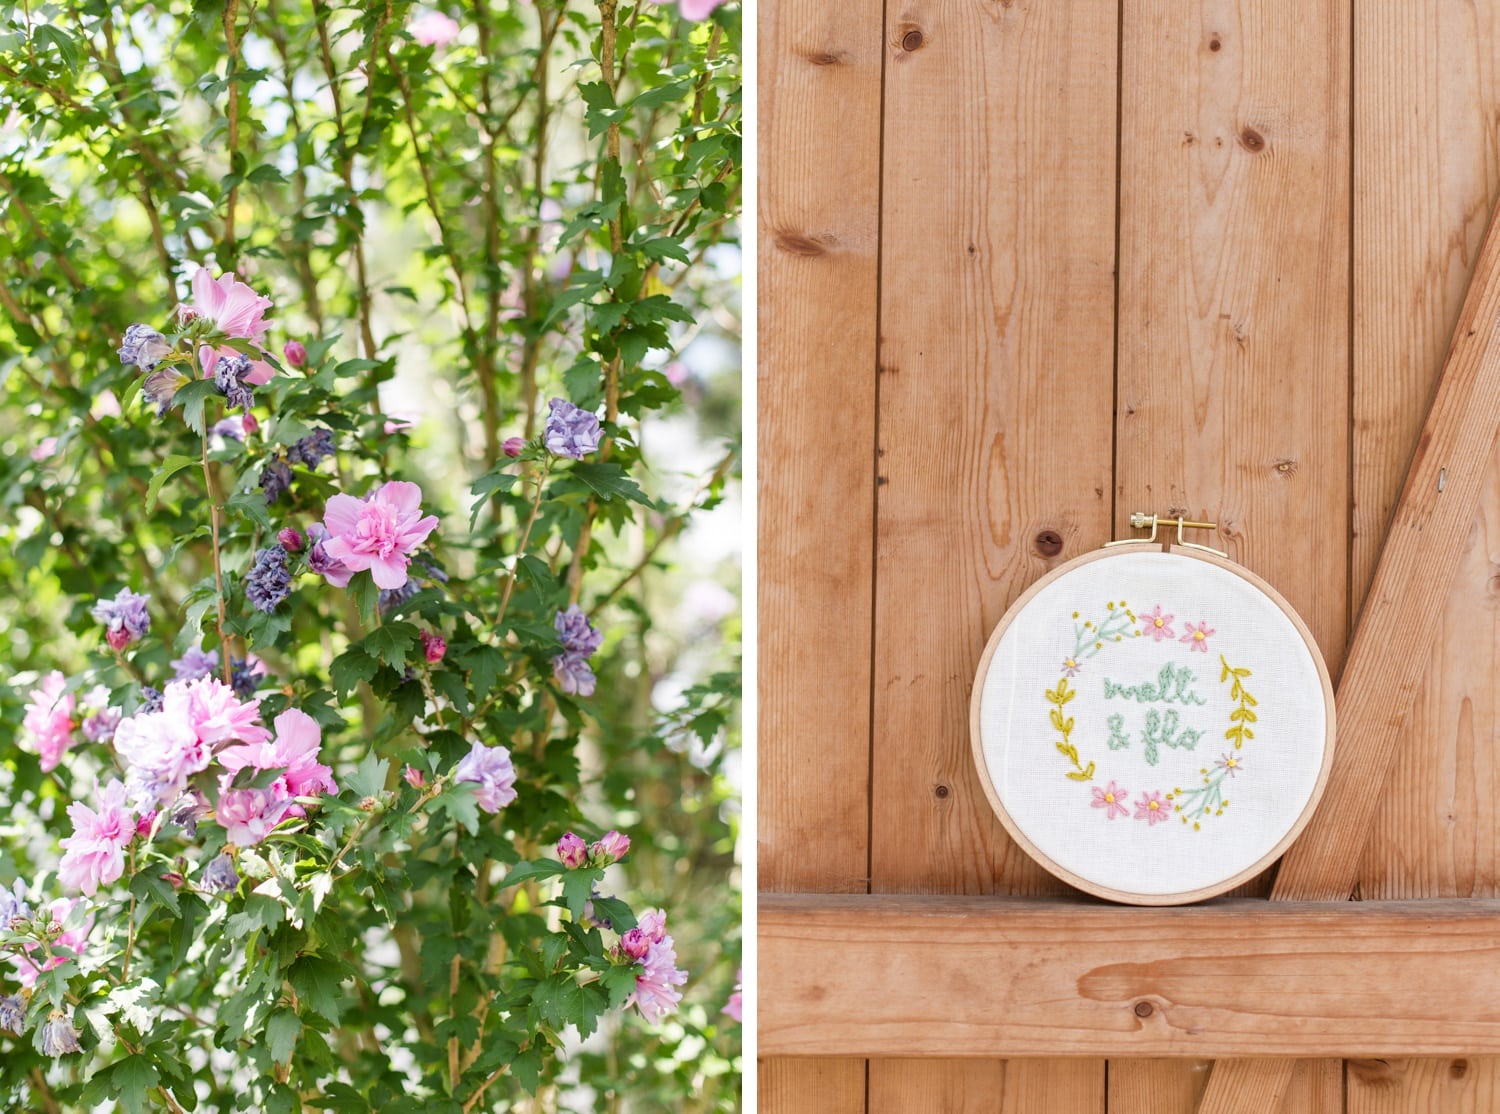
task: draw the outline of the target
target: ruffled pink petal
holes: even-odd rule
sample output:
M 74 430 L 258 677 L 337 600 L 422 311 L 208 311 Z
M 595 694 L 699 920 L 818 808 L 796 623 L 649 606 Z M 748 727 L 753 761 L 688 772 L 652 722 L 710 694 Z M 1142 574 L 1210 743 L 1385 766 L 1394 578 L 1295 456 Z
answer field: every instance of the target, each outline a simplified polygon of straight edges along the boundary
M 404 514 L 415 514 L 420 511 L 421 489 L 416 483 L 404 481 L 390 481 L 383 485 L 377 497 L 381 501 L 388 503 Z
M 404 556 L 396 554 L 385 557 L 376 556 L 370 559 L 369 569 L 376 584 L 381 589 L 390 590 L 402 587 L 408 579 L 407 562 Z
M 323 573 L 325 580 L 331 585 L 337 587 L 347 587 L 354 571 L 347 568 L 336 570 L 329 570 Z
M 352 496 L 338 493 L 330 498 L 325 509 L 324 521 L 332 536 L 325 544 L 325 550 L 332 556 L 343 559 L 343 554 L 333 552 L 332 546 L 343 540 L 335 535 L 352 534 L 357 528 L 363 503 Z
M 193 306 L 200 314 L 217 320 L 225 305 L 225 290 L 216 282 L 208 268 L 200 267 L 193 277 Z
M 413 549 L 425 541 L 430 534 L 437 528 L 440 523 L 438 517 L 429 515 L 402 529 L 399 543 L 407 550 Z
M 321 744 L 321 729 L 312 717 L 298 709 L 289 708 L 277 716 L 274 721 L 278 751 L 285 757 L 290 758 L 302 755 L 315 755 Z
M 334 537 L 323 543 L 325 553 L 330 557 L 343 563 L 350 572 L 358 572 L 369 568 L 372 558 L 370 554 L 357 549 L 345 537 Z

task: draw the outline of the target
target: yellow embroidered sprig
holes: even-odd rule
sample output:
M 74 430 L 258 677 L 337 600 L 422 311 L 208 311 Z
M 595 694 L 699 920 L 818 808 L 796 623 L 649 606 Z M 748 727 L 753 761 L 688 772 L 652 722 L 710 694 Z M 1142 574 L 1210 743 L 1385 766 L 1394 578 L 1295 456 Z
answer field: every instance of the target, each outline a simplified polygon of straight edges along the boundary
M 1056 749 L 1068 759 L 1074 768 L 1066 773 L 1067 777 L 1078 782 L 1092 780 L 1096 764 L 1091 760 L 1086 768 L 1080 764 L 1077 748 L 1071 743 L 1070 736 L 1075 723 L 1073 718 L 1064 714 L 1064 707 L 1077 696 L 1076 690 L 1070 689 L 1067 678 L 1060 678 L 1057 688 L 1045 690 L 1046 699 L 1052 706 L 1049 715 L 1052 726 L 1062 735 L 1062 739 L 1055 743 Z
M 1245 740 L 1254 738 L 1254 731 L 1247 725 L 1257 721 L 1256 713 L 1251 710 L 1258 703 L 1241 682 L 1252 674 L 1248 668 L 1230 666 L 1224 656 L 1220 655 L 1222 667 L 1221 682 L 1232 679 L 1229 698 L 1238 701 L 1238 705 L 1230 714 L 1231 725 L 1225 734 L 1226 739 L 1233 741 L 1235 748 L 1240 750 Z

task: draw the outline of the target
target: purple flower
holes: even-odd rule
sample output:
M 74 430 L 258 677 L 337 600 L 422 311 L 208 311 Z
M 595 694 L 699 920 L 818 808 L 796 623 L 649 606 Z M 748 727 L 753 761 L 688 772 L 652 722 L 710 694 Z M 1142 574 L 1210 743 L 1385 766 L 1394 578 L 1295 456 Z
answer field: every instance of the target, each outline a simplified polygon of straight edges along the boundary
M 259 479 L 259 485 L 264 493 L 266 505 L 270 506 L 278 501 L 282 493 L 289 489 L 292 481 L 292 471 L 285 461 L 277 458 L 267 463 L 262 470 Z
M 174 803 L 168 816 L 168 822 L 182 829 L 186 839 L 193 840 L 196 836 L 198 822 L 207 816 L 209 811 L 207 799 L 197 790 L 189 790 L 178 797 Z
M 309 567 L 315 572 L 325 577 L 330 584 L 337 587 L 345 587 L 354 573 L 339 560 L 327 554 L 325 544 L 328 534 L 327 528 L 320 522 L 314 522 L 308 526 L 308 537 L 313 543 L 308 556 Z
M 28 921 L 33 913 L 25 899 L 27 887 L 23 880 L 16 879 L 9 890 L 0 884 L 0 929 L 8 928 L 15 920 Z
M 174 680 L 189 681 L 214 674 L 218 667 L 218 659 L 203 649 L 199 639 L 179 658 L 170 663 L 174 671 Z
M 309 435 L 297 441 L 288 451 L 288 459 L 291 463 L 304 465 L 311 470 L 315 470 L 323 459 L 333 455 L 337 452 L 332 432 L 327 429 L 319 428 Z
M 122 709 L 115 707 L 106 707 L 85 718 L 81 726 L 83 734 L 90 742 L 102 743 L 111 741 L 122 717 Z
M 246 598 L 258 609 L 267 613 L 274 611 L 290 592 L 291 576 L 287 566 L 287 552 L 279 543 L 256 551 L 253 567 L 246 576 L 245 587 Z
M 552 398 L 549 403 L 549 412 L 544 435 L 545 447 L 554 455 L 580 460 L 589 453 L 598 451 L 602 427 L 597 416 L 561 398 Z
M 43 1055 L 56 1058 L 68 1053 L 82 1051 L 78 1041 L 78 1035 L 67 1015 L 55 1009 L 41 1028 L 41 1048 Z
M 455 768 L 454 781 L 478 784 L 477 803 L 486 812 L 497 812 L 517 798 L 514 787 L 515 773 L 509 750 L 503 746 L 487 747 L 475 741 L 470 752 L 461 759 Z
M 558 856 L 564 866 L 570 868 L 578 868 L 584 866 L 588 859 L 588 846 L 582 838 L 570 831 L 560 838 L 557 845 Z
M 244 438 L 244 423 L 242 418 L 232 417 L 225 417 L 208 429 L 211 435 L 242 442 Z
M 255 371 L 253 361 L 245 355 L 237 353 L 232 356 L 226 356 L 215 361 L 213 374 L 216 387 L 226 398 L 230 407 L 249 411 L 253 405 L 253 392 L 246 381 Z
M 202 887 L 212 892 L 228 893 L 237 889 L 239 878 L 232 857 L 227 854 L 220 854 L 204 868 L 201 878 Z
M 162 691 L 154 687 L 142 685 L 142 701 L 139 713 L 153 713 L 162 711 L 164 699 Z
M 595 691 L 597 679 L 588 662 L 586 656 L 573 653 L 564 653 L 553 658 L 554 676 L 565 694 L 591 697 Z
M 266 674 L 259 659 L 231 658 L 231 686 L 235 694 L 242 700 L 250 700 L 259 686 L 259 680 Z
M 23 1028 L 27 1002 L 19 995 L 2 995 L 0 999 L 0 1030 L 8 1031 L 15 1035 L 21 1035 Z
M 133 324 L 126 330 L 118 354 L 122 364 L 133 365 L 146 372 L 154 370 L 158 362 L 171 352 L 172 348 L 163 334 L 146 324 Z
M 106 625 L 108 641 L 113 648 L 120 649 L 144 636 L 150 629 L 150 616 L 147 610 L 147 597 L 123 587 L 113 600 L 99 600 L 91 609 L 91 615 L 98 621 Z
M 559 640 L 565 651 L 586 656 L 596 651 L 602 643 L 604 637 L 590 623 L 587 616 L 577 604 L 572 604 L 567 609 L 556 614 L 554 620 L 554 627 Z

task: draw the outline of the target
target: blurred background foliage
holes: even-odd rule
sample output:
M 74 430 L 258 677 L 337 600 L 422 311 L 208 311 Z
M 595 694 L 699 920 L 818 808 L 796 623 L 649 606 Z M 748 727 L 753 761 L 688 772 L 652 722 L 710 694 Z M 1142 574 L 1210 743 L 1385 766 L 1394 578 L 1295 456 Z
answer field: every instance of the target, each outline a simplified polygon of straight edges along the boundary
M 176 413 L 159 421 L 114 351 L 132 321 L 167 328 L 198 264 L 237 274 L 273 300 L 271 348 L 294 339 L 337 369 L 341 408 L 367 416 L 347 431 L 358 448 L 340 487 L 358 492 L 377 475 L 419 481 L 426 508 L 442 515 L 443 560 L 471 587 L 500 581 L 530 503 L 500 482 L 506 437 L 535 437 L 552 394 L 598 409 L 621 433 L 615 455 L 651 502 L 631 510 L 622 499 L 546 503 L 549 572 L 606 633 L 596 697 L 570 720 L 581 770 L 558 784 L 579 814 L 636 839 L 631 861 L 608 880 L 635 908 L 665 907 L 689 981 L 681 1011 L 656 1029 L 611 1017 L 538 1100 L 494 1094 L 495 1109 L 726 1110 L 739 1106 L 739 1026 L 721 1014 L 738 968 L 739 373 L 740 9 L 731 4 L 699 24 L 658 3 L 492 0 L 438 9 L 458 24 L 452 41 L 417 42 L 426 9 L 399 2 L 337 5 L 320 0 L 206 0 L 116 5 L 0 3 L 0 581 L 0 655 L 9 668 L 0 690 L 0 786 L 12 804 L 46 817 L 55 797 L 35 762 L 11 743 L 38 674 L 107 668 L 87 606 L 125 584 L 152 594 L 162 635 L 160 669 L 197 634 L 192 592 L 208 573 L 201 481 L 188 469 L 147 499 L 166 454 L 197 451 Z M 342 623 L 336 591 L 320 604 L 298 593 L 296 662 L 270 660 L 274 670 L 325 670 L 341 643 L 318 631 Z M 324 750 L 351 764 L 383 729 L 367 691 Z M 30 877 L 35 866 L 12 817 L 0 816 L 0 878 Z M 333 483 L 308 478 L 276 525 L 316 520 Z M 225 545 L 227 563 L 243 572 L 258 536 L 248 521 Z M 531 608 L 546 621 L 540 588 Z

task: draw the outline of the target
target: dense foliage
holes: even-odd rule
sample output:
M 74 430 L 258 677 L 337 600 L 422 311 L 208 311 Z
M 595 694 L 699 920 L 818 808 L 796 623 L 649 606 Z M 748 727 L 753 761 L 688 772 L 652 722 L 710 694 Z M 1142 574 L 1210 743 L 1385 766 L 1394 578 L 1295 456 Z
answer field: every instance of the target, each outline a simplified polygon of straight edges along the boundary
M 726 1110 L 738 1108 L 737 581 L 732 505 L 738 469 L 739 6 L 730 3 L 488 0 L 446 11 L 393 2 L 336 6 L 325 0 L 173 0 L 123 8 L 87 3 L 0 5 L 0 593 L 0 731 L 0 1108 L 15 1110 Z

